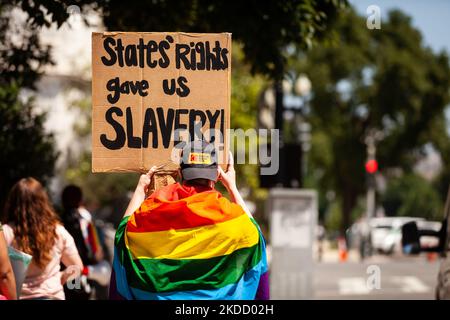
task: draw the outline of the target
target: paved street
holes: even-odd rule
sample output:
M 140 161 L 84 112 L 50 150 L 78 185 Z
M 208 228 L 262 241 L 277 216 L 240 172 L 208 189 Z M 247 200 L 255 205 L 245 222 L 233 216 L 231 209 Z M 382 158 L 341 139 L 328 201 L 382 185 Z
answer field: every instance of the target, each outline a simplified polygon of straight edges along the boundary
M 325 262 L 316 264 L 315 273 L 315 299 L 434 299 L 434 291 L 439 264 L 438 261 L 428 262 L 424 256 L 418 257 L 411 257 L 391 258 L 384 256 L 376 256 L 363 263 L 353 261 L 344 263 L 336 262 Z M 367 281 L 378 269 L 381 277 L 380 289 L 371 289 L 367 285 Z

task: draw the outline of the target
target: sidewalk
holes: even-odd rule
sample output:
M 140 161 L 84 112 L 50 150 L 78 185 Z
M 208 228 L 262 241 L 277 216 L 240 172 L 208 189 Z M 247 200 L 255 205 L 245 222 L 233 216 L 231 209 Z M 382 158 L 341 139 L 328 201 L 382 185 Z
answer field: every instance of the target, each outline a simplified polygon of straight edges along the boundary
M 400 253 L 396 253 L 391 255 L 376 254 L 372 256 L 368 257 L 362 262 L 358 251 L 354 249 L 349 250 L 347 253 L 347 259 L 344 261 L 340 261 L 339 257 L 339 253 L 338 249 L 331 246 L 330 242 L 326 241 L 323 245 L 323 249 L 322 258 L 320 262 L 318 258 L 318 254 L 317 243 L 313 246 L 313 258 L 316 263 L 356 263 L 377 264 L 387 263 L 394 260 L 398 262 L 425 262 L 434 263 L 440 260 L 436 257 L 433 261 L 429 261 L 427 256 L 425 253 L 418 255 L 412 256 L 404 255 Z M 271 247 L 270 245 L 267 245 L 266 251 L 269 265 L 270 265 L 272 256 Z
M 437 256 L 433 257 L 430 261 L 426 253 L 422 253 L 418 255 L 405 255 L 401 253 L 395 253 L 391 255 L 375 254 L 371 256 L 366 258 L 363 262 L 369 264 L 373 264 L 386 263 L 394 260 L 398 262 L 426 262 L 433 263 L 439 260 Z M 361 263 L 360 255 L 358 250 L 352 249 L 347 252 L 347 257 L 346 261 L 340 261 L 339 257 L 339 253 L 338 249 L 331 247 L 329 242 L 325 242 L 321 261 L 318 260 L 317 247 L 314 248 L 314 260 L 319 263 L 339 263 L 337 262 L 346 263 Z
M 336 249 L 325 249 L 322 255 L 322 260 L 319 262 L 324 263 L 332 263 L 341 262 L 339 259 L 339 251 Z M 347 260 L 341 263 L 350 262 L 360 262 L 360 260 L 358 252 L 354 250 L 350 250 L 347 254 Z M 315 256 L 315 261 L 317 261 L 318 263 L 317 253 Z

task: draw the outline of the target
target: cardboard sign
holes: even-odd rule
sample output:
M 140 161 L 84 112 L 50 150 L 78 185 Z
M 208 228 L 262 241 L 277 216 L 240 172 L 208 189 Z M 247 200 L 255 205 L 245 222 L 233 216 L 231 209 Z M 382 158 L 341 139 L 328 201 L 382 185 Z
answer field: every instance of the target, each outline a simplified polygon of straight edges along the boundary
M 226 134 L 230 120 L 231 33 L 212 34 L 120 32 L 92 33 L 92 172 L 120 172 L 133 171 L 144 172 L 154 165 L 161 165 L 173 162 L 186 142 L 201 139 L 213 142 L 216 147 L 219 163 L 226 164 L 228 152 L 228 138 Z

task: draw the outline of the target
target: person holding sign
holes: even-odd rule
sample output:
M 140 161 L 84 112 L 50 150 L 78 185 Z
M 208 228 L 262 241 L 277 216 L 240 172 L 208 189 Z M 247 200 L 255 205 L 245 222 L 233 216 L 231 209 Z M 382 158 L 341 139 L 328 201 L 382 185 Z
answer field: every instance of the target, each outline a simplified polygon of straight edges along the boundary
M 180 165 L 182 181 L 159 189 L 146 198 L 146 193 L 157 167 L 152 167 L 148 173 L 141 176 L 133 196 L 116 233 L 115 244 L 115 254 L 110 289 L 110 299 L 150 299 L 154 300 L 205 299 L 268 299 L 267 263 L 265 241 L 259 228 L 245 204 L 236 186 L 233 162 L 229 163 L 227 173 L 218 166 L 214 146 L 203 141 L 195 141 L 183 148 Z M 217 181 L 221 181 L 230 194 L 231 202 L 213 187 Z

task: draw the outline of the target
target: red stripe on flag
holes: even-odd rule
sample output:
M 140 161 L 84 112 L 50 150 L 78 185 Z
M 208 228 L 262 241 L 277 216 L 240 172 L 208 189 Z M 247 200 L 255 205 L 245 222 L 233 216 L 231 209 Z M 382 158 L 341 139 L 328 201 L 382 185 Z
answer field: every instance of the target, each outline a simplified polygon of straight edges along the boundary
M 174 190 L 170 190 L 163 196 L 156 194 L 144 201 L 140 208 L 130 218 L 127 225 L 127 232 L 151 232 L 162 231 L 172 229 L 185 229 L 214 224 L 227 221 L 235 218 L 245 213 L 239 205 L 232 203 L 215 190 L 208 191 L 195 194 L 179 200 L 179 194 L 171 198 L 177 198 L 176 202 L 167 197 L 163 197 L 171 193 L 174 194 Z

